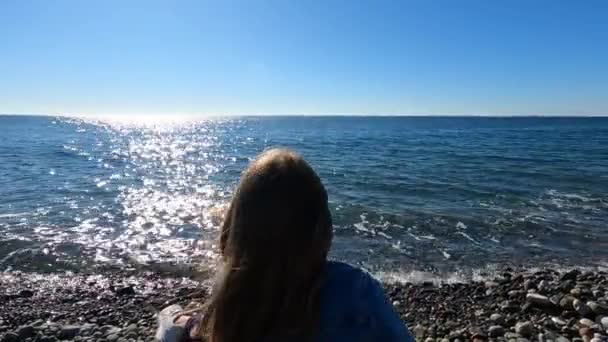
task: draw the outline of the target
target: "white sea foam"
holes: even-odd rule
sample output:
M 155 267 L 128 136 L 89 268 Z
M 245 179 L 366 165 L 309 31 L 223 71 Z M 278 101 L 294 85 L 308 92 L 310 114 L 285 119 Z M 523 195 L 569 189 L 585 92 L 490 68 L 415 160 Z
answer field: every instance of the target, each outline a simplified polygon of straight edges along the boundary
M 472 281 L 483 281 L 494 277 L 497 273 L 497 267 L 494 265 L 490 265 L 485 268 L 469 270 L 470 271 L 458 271 L 442 273 L 434 273 L 426 271 L 414 270 L 379 271 L 373 273 L 374 275 L 384 282 L 391 283 L 414 283 L 431 282 L 435 284 L 439 284 L 464 283 Z
M 435 284 L 442 284 L 474 282 L 486 281 L 492 279 L 501 274 L 504 270 L 504 265 L 498 264 L 489 264 L 483 267 L 447 272 L 432 272 L 417 270 L 406 270 L 406 269 L 386 271 L 375 271 L 374 275 L 381 280 L 390 283 L 419 283 L 431 281 Z M 571 270 L 573 266 L 564 266 L 560 264 L 548 263 L 539 266 L 525 268 L 525 271 L 533 273 L 545 269 L 551 269 L 559 272 L 563 272 Z M 608 272 L 608 261 L 604 261 L 603 265 L 590 266 L 580 265 L 575 268 L 584 271 L 593 271 Z
M 390 240 L 391 238 L 392 240 L 392 236 L 389 235 L 381 231 L 377 231 L 377 233 L 378 235 Z
M 464 236 L 464 237 L 472 242 L 477 245 L 481 244 L 478 242 L 470 236 L 467 234 L 463 232 L 459 232 L 461 231 L 457 232 L 457 234 Z
M 22 212 L 20 213 L 14 213 L 0 214 L 0 218 L 7 218 L 20 217 L 29 215 L 29 213 L 27 212 Z
M 423 240 L 421 238 L 409 232 L 408 231 L 408 235 L 412 236 L 415 240 L 419 241 Z

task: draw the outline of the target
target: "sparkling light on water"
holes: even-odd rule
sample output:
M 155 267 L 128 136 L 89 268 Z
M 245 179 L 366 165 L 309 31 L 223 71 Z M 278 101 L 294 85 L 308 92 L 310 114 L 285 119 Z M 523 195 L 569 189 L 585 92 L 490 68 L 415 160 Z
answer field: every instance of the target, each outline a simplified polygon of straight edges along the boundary
M 217 258 L 216 237 L 221 214 L 243 169 L 256 154 L 271 146 L 293 147 L 310 160 L 327 186 L 334 219 L 335 238 L 331 256 L 390 274 L 410 269 L 428 271 L 463 269 L 513 261 L 571 262 L 592 264 L 606 255 L 608 202 L 605 177 L 608 172 L 608 142 L 602 128 L 562 129 L 541 127 L 530 133 L 537 123 L 512 124 L 483 122 L 458 121 L 408 118 L 218 118 L 202 120 L 163 119 L 154 121 L 110 119 L 60 119 L 28 122 L 8 140 L 12 145 L 0 151 L 0 176 L 9 175 L 0 212 L 0 269 L 75 269 L 112 264 L 128 265 L 189 264 L 213 265 Z

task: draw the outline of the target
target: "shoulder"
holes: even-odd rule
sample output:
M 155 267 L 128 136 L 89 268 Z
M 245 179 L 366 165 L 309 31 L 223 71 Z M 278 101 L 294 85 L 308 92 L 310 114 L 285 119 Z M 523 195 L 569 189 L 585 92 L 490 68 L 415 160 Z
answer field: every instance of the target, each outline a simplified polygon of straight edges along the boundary
M 380 282 L 369 273 L 359 268 L 341 262 L 328 262 L 326 269 L 326 282 L 322 292 L 321 332 L 324 337 L 332 336 L 332 338 L 322 338 L 321 341 L 330 341 L 337 336 L 341 340 L 357 341 L 361 340 L 370 341 L 413 341 L 400 317 L 394 310 L 388 299 Z
M 347 295 L 355 296 L 363 294 L 369 286 L 375 283 L 379 285 L 378 281 L 369 273 L 360 268 L 342 262 L 332 261 L 328 261 L 326 269 L 326 291 L 335 291 Z
M 373 293 L 377 291 L 380 287 L 379 283 L 367 272 L 359 268 L 344 263 L 331 261 L 326 265 L 326 276 L 325 283 L 322 290 L 322 313 L 325 319 L 339 326 L 341 322 L 351 327 L 354 325 L 364 325 L 368 324 L 370 311 L 369 309 L 370 299 L 374 297 Z
M 327 300 L 327 304 L 334 305 L 338 305 L 350 311 L 355 311 L 370 312 L 370 306 L 375 306 L 382 305 L 386 298 L 383 287 L 379 281 L 368 272 L 360 268 L 342 262 L 332 261 L 328 261 L 326 271 L 326 280 L 323 293 Z

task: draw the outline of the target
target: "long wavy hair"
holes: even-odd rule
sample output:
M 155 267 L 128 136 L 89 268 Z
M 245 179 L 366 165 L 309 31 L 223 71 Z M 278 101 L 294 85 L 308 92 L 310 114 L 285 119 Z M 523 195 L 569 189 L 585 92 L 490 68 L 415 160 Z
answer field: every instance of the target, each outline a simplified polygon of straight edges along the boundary
M 220 232 L 220 248 L 222 260 L 211 296 L 207 302 L 200 329 L 204 340 L 211 342 L 240 342 L 290 338 L 309 340 L 313 339 L 318 329 L 319 311 L 319 291 L 322 284 L 327 255 L 332 239 L 332 225 L 326 191 L 320 179 L 308 163 L 296 153 L 283 149 L 272 149 L 263 153 L 255 159 L 244 173 L 229 205 Z

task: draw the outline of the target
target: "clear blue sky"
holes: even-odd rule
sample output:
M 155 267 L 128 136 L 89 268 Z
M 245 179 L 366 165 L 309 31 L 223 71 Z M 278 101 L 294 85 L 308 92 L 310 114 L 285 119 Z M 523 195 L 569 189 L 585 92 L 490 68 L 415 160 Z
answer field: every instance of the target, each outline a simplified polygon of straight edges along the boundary
M 508 115 L 525 114 L 576 115 L 608 115 L 608 0 L 430 1 L 365 1 L 361 0 L 193 1 L 58 1 L 2 0 L 0 4 L 0 113 L 91 114 L 424 114 L 464 115 L 469 114 Z

